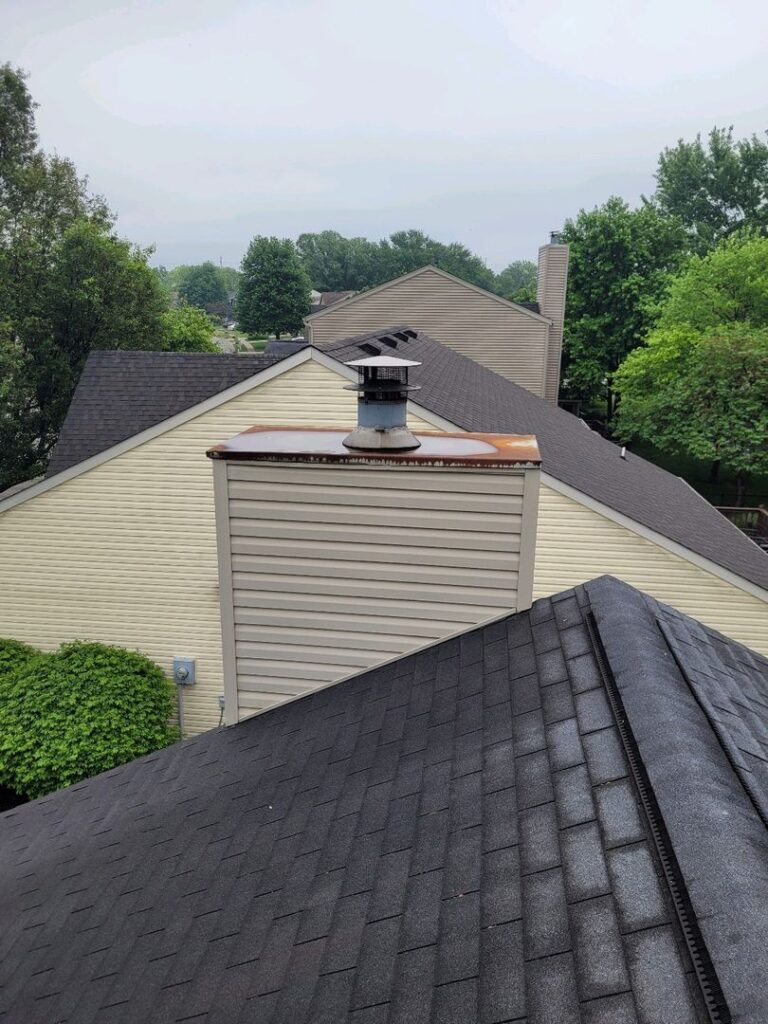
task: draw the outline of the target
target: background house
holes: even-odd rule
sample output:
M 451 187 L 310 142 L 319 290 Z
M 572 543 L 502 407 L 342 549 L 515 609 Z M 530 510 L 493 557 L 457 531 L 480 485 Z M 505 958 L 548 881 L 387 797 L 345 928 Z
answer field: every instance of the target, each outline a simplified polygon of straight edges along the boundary
M 170 672 L 173 656 L 196 657 L 198 682 L 187 693 L 186 722 L 191 732 L 217 725 L 223 681 L 213 486 L 206 450 L 256 424 L 349 427 L 355 422 L 355 395 L 342 387 L 356 376 L 344 362 L 386 350 L 421 362 L 412 379 L 424 386 L 409 407 L 411 430 L 526 432 L 537 437 L 542 459 L 533 596 L 542 597 L 606 572 L 618 576 L 755 649 L 768 654 L 768 557 L 683 481 L 602 439 L 577 419 L 421 333 L 399 330 L 301 350 L 275 362 L 263 357 L 131 352 L 94 353 L 86 365 L 46 479 L 0 501 L 0 632 L 50 649 L 77 636 L 141 649 Z M 312 538 L 295 540 L 296 557 L 312 557 Z
M 406 324 L 423 332 L 537 395 L 555 404 L 558 398 L 568 262 L 568 246 L 555 241 L 539 249 L 537 303 L 526 305 L 511 302 L 435 267 L 426 267 L 318 310 L 305 319 L 305 335 L 308 341 L 320 345 L 358 334 L 387 328 L 394 324 Z

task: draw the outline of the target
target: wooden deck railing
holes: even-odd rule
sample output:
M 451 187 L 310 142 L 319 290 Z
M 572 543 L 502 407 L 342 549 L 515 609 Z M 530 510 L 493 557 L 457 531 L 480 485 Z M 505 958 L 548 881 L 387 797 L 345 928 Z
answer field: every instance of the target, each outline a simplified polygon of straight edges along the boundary
M 727 506 L 723 507 L 717 507 L 718 511 L 725 516 L 746 534 L 755 538 L 768 538 L 768 510 L 765 506 L 747 507 Z

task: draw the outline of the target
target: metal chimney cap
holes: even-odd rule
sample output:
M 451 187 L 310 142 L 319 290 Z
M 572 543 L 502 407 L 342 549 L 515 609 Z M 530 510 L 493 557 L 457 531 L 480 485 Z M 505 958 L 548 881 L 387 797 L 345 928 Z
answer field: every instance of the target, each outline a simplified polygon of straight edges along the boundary
M 380 355 L 378 356 L 373 356 L 358 360 L 346 362 L 345 365 L 352 367 L 376 367 L 389 368 L 408 367 L 422 365 L 417 361 L 407 360 L 391 356 Z

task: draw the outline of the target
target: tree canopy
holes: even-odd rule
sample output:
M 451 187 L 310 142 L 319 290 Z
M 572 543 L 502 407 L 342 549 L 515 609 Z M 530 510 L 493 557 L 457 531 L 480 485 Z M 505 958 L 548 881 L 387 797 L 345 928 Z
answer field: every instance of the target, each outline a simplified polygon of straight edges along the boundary
M 565 362 L 563 374 L 570 392 L 595 403 L 605 402 L 609 419 L 613 411 L 611 376 L 629 352 L 644 341 L 655 318 L 654 310 L 665 291 L 670 273 L 678 269 L 686 258 L 686 232 L 678 219 L 663 215 L 654 207 L 646 205 L 634 210 L 622 199 L 613 196 L 603 205 L 591 211 L 582 210 L 575 219 L 567 221 L 561 239 L 571 245 L 564 342 Z
M 667 148 L 660 154 L 656 176 L 657 188 L 651 200 L 663 215 L 678 217 L 686 227 L 693 247 L 700 253 L 705 252 L 731 233 L 745 228 L 765 233 L 768 228 L 768 142 L 756 135 L 740 140 L 733 139 L 733 128 L 715 128 L 711 130 L 705 144 L 699 134 L 691 143 L 681 139 L 673 148 Z
M 681 273 L 670 281 L 668 292 L 659 310 L 659 326 L 686 324 L 700 330 L 735 322 L 748 322 L 754 325 L 768 326 L 768 238 L 741 233 L 728 237 L 704 257 L 693 256 Z
M 227 292 L 223 278 L 218 267 L 212 261 L 207 261 L 199 265 L 188 267 L 178 286 L 179 297 L 182 302 L 201 309 L 205 309 L 227 301 Z
M 101 197 L 89 195 L 86 178 L 79 177 L 72 162 L 39 150 L 34 127 L 34 104 L 28 91 L 24 73 L 7 64 L 0 66 L 0 360 L 3 378 L 0 388 L 0 489 L 43 471 L 88 352 L 97 348 L 162 348 L 175 344 L 162 317 L 169 304 L 159 278 L 148 266 L 149 251 L 132 245 L 114 235 L 112 217 Z
M 518 260 L 511 263 L 496 275 L 494 290 L 503 297 L 513 301 L 535 301 L 537 282 L 537 267 L 534 262 L 527 260 Z
M 316 234 L 306 233 L 299 236 L 296 244 L 297 252 L 314 288 L 320 291 L 360 290 L 380 284 L 429 264 L 436 266 L 469 282 L 491 290 L 497 290 L 496 276 L 481 259 L 460 243 L 443 244 L 418 230 L 411 229 L 393 233 L 389 238 L 374 242 L 361 237 L 347 238 L 335 231 L 324 231 Z
M 768 471 L 768 239 L 741 234 L 724 239 L 718 247 L 704 257 L 693 257 L 679 275 L 673 278 L 658 314 L 658 322 L 646 345 L 630 353 L 615 375 L 615 386 L 620 395 L 618 429 L 623 439 L 641 438 L 670 453 L 681 453 L 723 465 L 741 474 Z
M 277 338 L 283 333 L 299 331 L 309 310 L 311 285 L 292 240 L 273 237 L 256 236 L 252 240 L 240 266 L 242 275 L 236 305 L 238 326 L 248 334 L 274 333 Z
M 682 453 L 729 467 L 741 477 L 748 472 L 768 473 L 768 327 L 755 328 L 745 323 L 734 323 L 699 331 L 689 325 L 662 328 L 652 333 L 647 345 L 630 353 L 616 374 L 614 384 L 621 397 L 618 413 L 618 434 L 624 440 L 640 438 L 673 455 Z

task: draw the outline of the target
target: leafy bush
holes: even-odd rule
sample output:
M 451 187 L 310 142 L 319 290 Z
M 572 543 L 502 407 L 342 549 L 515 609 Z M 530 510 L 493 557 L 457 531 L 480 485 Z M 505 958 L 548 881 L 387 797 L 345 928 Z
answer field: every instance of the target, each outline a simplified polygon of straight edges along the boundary
M 0 638 L 0 699 L 1 699 L 3 680 L 10 672 L 17 671 L 30 660 L 41 653 L 34 648 L 20 641 Z
M 76 642 L 63 645 L 56 654 L 43 654 L 14 641 L 0 641 L 0 667 L 16 655 L 14 668 L 0 674 L 0 784 L 34 798 L 112 768 L 164 746 L 177 739 L 177 731 L 168 724 L 173 710 L 173 687 L 156 664 L 139 653 L 95 643 Z

